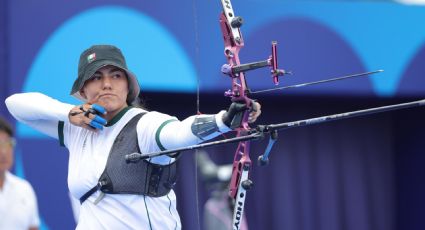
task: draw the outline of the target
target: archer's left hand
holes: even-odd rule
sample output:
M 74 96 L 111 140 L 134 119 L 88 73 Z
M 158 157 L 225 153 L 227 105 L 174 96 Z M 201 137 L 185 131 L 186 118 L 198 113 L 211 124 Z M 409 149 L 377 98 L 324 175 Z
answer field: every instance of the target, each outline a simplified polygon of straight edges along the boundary
M 236 115 L 248 109 L 246 104 L 237 102 L 233 102 L 230 106 L 226 113 L 224 113 L 222 119 L 224 124 L 232 128 L 232 122 Z M 255 122 L 261 113 L 261 106 L 258 102 L 254 101 L 250 101 L 252 102 L 251 106 L 251 110 L 249 114 L 248 120 L 249 124 Z M 239 119 L 236 124 L 239 124 Z
M 259 102 L 253 101 L 252 102 L 252 108 L 249 114 L 248 121 L 250 123 L 254 123 L 260 115 L 261 113 L 261 104 L 257 103 Z

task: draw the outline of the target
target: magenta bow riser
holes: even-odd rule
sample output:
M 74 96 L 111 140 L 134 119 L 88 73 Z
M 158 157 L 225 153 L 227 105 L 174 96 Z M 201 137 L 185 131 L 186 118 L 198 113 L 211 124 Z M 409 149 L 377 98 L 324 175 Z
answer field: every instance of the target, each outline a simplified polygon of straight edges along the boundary
M 272 42 L 272 50 L 271 55 L 267 60 L 245 64 L 240 64 L 239 52 L 244 45 L 244 41 L 240 29 L 242 25 L 243 21 L 241 17 L 235 16 L 230 0 L 221 0 L 223 11 L 220 15 L 220 25 L 224 42 L 224 54 L 228 63 L 223 65 L 222 72 L 230 77 L 232 82 L 231 89 L 225 92 L 225 96 L 229 96 L 233 102 L 242 102 L 246 104 L 249 109 L 238 115 L 243 117 L 236 119 L 241 122 L 236 126 L 231 125 L 237 132 L 236 137 L 249 135 L 250 129 L 248 122 L 248 117 L 252 107 L 252 101 L 248 96 L 250 92 L 243 72 L 264 67 L 271 67 L 270 72 L 275 86 L 279 83 L 279 77 L 286 72 L 277 68 L 277 53 L 276 42 Z M 249 155 L 250 151 L 250 141 L 241 141 L 238 146 L 234 158 L 232 175 L 229 187 L 229 196 L 233 198 L 235 203 L 234 207 L 232 227 L 235 230 L 239 230 L 242 219 L 246 195 L 246 191 L 252 187 L 252 182 L 249 178 L 249 173 L 252 163 Z

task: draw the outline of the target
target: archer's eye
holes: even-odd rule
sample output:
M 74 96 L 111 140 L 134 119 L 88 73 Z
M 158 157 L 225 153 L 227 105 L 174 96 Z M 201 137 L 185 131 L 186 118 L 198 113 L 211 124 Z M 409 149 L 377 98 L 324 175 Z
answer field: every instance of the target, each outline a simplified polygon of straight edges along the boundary
M 114 72 L 112 75 L 113 78 L 118 79 L 124 76 L 124 73 L 119 71 L 118 72 Z
M 98 81 L 102 79 L 102 76 L 100 75 L 94 75 L 91 79 L 91 80 L 96 81 Z

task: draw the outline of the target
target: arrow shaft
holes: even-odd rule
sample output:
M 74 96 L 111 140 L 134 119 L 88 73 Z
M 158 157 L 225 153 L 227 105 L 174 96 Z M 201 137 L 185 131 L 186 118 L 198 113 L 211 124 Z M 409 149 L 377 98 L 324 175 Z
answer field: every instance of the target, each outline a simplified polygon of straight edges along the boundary
M 297 121 L 289 122 L 279 124 L 265 125 L 266 129 L 270 131 L 273 130 L 279 130 L 292 128 L 311 125 L 338 120 L 368 115 L 385 112 L 415 107 L 424 106 L 425 104 L 425 99 L 422 100 L 405 103 L 398 104 L 379 107 L 349 112 L 336 114 L 307 119 Z
M 328 79 L 311 82 L 293 85 L 275 88 L 268 89 L 251 92 L 250 94 L 255 94 L 268 92 L 280 90 L 284 90 L 289 89 L 302 87 L 319 84 L 342 80 L 352 78 L 364 76 L 368 76 L 374 74 L 383 72 L 383 70 L 375 70 L 377 71 L 373 71 L 355 74 L 343 76 L 341 77 L 330 78 Z

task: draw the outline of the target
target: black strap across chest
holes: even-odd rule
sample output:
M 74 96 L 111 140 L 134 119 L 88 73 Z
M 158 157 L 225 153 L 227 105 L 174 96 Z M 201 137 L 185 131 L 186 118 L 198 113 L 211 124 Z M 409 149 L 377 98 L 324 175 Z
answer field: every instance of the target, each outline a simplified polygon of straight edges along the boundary
M 141 113 L 132 118 L 123 128 L 115 139 L 110 151 L 105 169 L 96 185 L 80 198 L 80 203 L 82 203 L 89 197 L 98 190 L 110 194 L 137 194 L 158 197 L 168 194 L 175 184 L 176 180 L 177 162 L 177 158 L 173 163 L 166 165 L 160 165 L 152 163 L 147 160 L 142 160 L 136 163 L 127 163 L 125 160 L 125 155 L 137 152 L 141 153 L 138 143 L 137 132 L 137 124 L 140 119 L 145 113 Z

